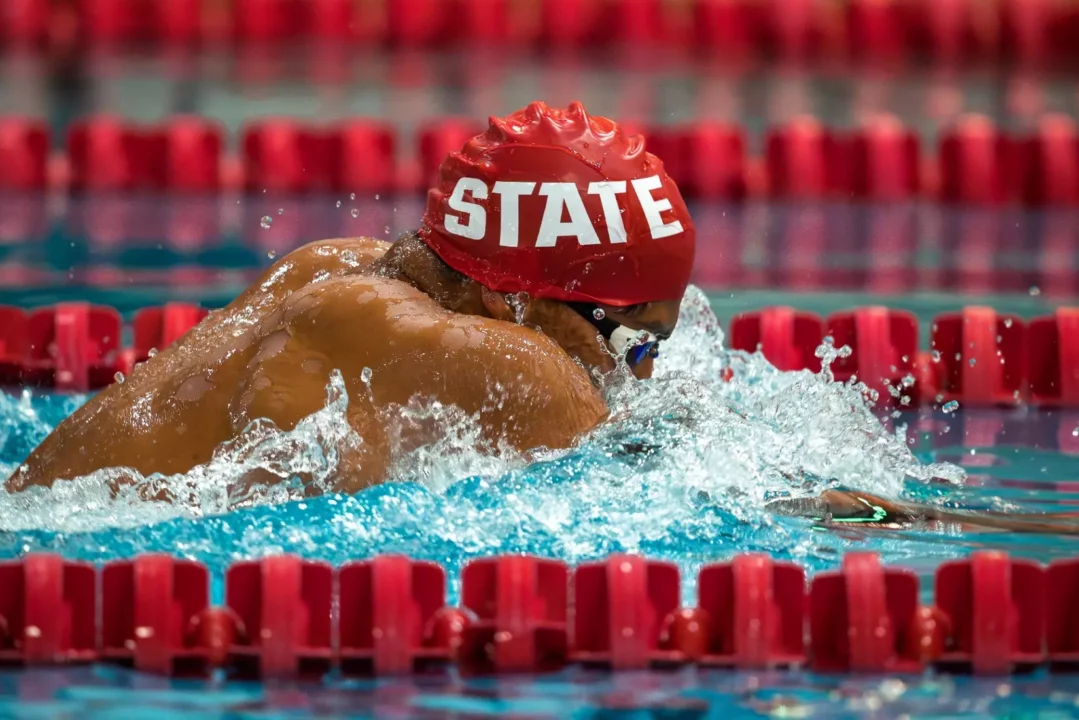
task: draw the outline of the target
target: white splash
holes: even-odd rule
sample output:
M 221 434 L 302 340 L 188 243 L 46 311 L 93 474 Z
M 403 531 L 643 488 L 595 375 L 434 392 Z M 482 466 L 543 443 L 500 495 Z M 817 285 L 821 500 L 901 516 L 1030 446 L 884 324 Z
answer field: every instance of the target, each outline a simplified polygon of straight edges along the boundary
M 701 502 L 752 526 L 770 526 L 774 519 L 762 508 L 766 499 L 777 494 L 809 496 L 837 483 L 884 495 L 898 495 L 905 477 L 962 479 L 959 467 L 920 464 L 900 437 L 887 430 L 873 413 L 862 386 L 835 384 L 828 373 L 778 372 L 760 356 L 723 350 L 723 334 L 704 293 L 691 287 L 683 304 L 678 331 L 663 346 L 654 380 L 642 383 L 617 374 L 606 389 L 614 420 L 583 439 L 578 450 L 527 458 L 483 439 L 477 422 L 459 409 L 421 398 L 381 413 L 392 437 L 434 438 L 417 446 L 400 448 L 390 467 L 393 479 L 418 483 L 436 495 L 459 493 L 422 531 L 470 549 L 498 549 L 505 536 L 532 528 L 555 536 L 566 559 L 589 556 L 616 539 L 619 547 L 632 548 L 688 526 L 702 527 Z M 141 477 L 129 469 L 114 468 L 18 494 L 0 493 L 0 532 L 39 529 L 70 533 L 224 514 L 241 507 L 270 506 L 331 490 L 344 452 L 363 443 L 347 422 L 348 397 L 341 376 L 335 372 L 327 389 L 327 405 L 285 433 L 266 420 L 253 422 L 239 437 L 219 448 L 210 462 L 181 475 Z M 0 397 L 0 450 L 14 431 L 36 443 L 49 429 L 24 397 Z M 340 531 L 371 539 L 387 518 L 366 516 L 351 499 L 341 504 Z M 395 515 L 395 533 L 401 536 L 404 518 L 423 517 L 423 498 Z M 497 487 L 501 504 L 497 512 L 481 506 L 485 489 Z M 467 488 L 478 497 L 460 497 L 464 478 L 472 478 Z

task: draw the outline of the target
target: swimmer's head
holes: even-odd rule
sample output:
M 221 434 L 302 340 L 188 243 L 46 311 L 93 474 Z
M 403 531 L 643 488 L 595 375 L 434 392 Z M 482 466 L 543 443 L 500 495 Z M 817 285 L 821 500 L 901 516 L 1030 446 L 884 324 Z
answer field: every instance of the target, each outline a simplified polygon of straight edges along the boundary
M 504 118 L 491 118 L 488 131 L 470 140 L 460 152 L 450 154 L 441 167 L 437 186 L 430 190 L 420 237 L 447 265 L 499 296 L 527 293 L 529 298 L 566 305 L 570 324 L 583 320 L 606 339 L 612 350 L 626 355 L 647 376 L 657 346 L 644 345 L 669 336 L 677 319 L 679 304 L 689 281 L 695 253 L 695 230 L 683 200 L 659 159 L 646 151 L 643 137 L 625 134 L 615 122 L 601 117 L 589 117 L 579 102 L 562 111 L 538 102 Z M 567 345 L 548 319 L 544 332 Z

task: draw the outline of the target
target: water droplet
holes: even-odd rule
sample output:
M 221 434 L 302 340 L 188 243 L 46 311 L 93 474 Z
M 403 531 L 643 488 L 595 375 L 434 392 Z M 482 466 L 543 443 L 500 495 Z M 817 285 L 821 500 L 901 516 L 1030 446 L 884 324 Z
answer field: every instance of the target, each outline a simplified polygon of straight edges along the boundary
M 337 202 L 336 200 L 336 207 L 339 208 L 342 206 L 342 201 L 338 200 Z
M 358 218 L 359 214 L 359 213 L 358 209 L 354 208 L 353 208 L 350 213 L 353 218 Z
M 941 353 L 937 350 L 932 350 L 931 355 L 932 361 L 935 363 L 939 363 L 941 359 Z
M 368 367 L 364 367 L 361 372 L 361 381 L 366 384 L 370 383 L 373 373 L 372 369 Z
M 954 412 L 959 409 L 959 405 L 958 401 L 953 400 L 944 404 L 942 408 L 943 412 L 948 413 Z
M 1079 437 L 1079 427 L 1077 427 L 1071 431 L 1073 432 L 1071 433 L 1073 437 Z
M 523 324 L 526 310 L 526 305 L 530 298 L 528 293 L 523 291 L 515 294 L 507 294 L 505 297 L 506 302 L 515 311 L 515 320 L 518 325 Z
M 957 352 L 955 356 L 955 360 L 958 361 L 962 359 L 962 354 Z
M 903 387 L 908 388 L 913 386 L 915 382 L 915 378 L 912 374 L 908 374 L 902 378 L 902 383 Z
M 148 353 L 148 357 L 152 358 L 156 356 L 158 354 L 158 350 L 153 347 L 149 349 Z
M 284 211 L 284 209 L 283 208 L 279 208 L 277 212 L 278 216 L 279 216 L 283 215 Z
M 260 224 L 263 229 L 270 229 L 273 222 L 273 218 L 268 215 L 262 217 Z
M 942 430 L 943 433 L 947 433 L 950 432 L 951 429 L 949 425 L 945 425 Z
M 593 317 L 597 320 L 603 320 L 605 317 L 605 312 L 602 308 L 597 308 L 593 310 Z
M 971 358 L 969 361 L 969 365 L 973 368 L 976 364 L 976 360 L 975 358 Z
M 1007 328 L 1011 328 L 1013 323 L 1012 319 L 1008 318 L 1004 319 L 1004 326 Z
M 350 196 L 350 200 L 354 200 L 356 199 L 356 195 L 355 193 L 351 193 Z
M 1030 296 L 1040 296 L 1041 292 L 1040 288 L 1036 286 L 1031 286 L 1029 290 Z
M 121 372 L 116 372 L 114 376 L 114 380 L 118 383 L 122 384 L 125 380 L 125 375 Z
M 375 194 L 374 197 L 375 200 L 379 200 L 380 199 L 380 195 L 379 194 Z
M 272 249 L 267 252 L 267 257 L 272 260 L 276 258 L 276 251 Z
M 388 236 L 389 235 L 390 235 L 391 230 L 390 226 L 386 225 L 385 227 L 384 225 L 384 234 Z

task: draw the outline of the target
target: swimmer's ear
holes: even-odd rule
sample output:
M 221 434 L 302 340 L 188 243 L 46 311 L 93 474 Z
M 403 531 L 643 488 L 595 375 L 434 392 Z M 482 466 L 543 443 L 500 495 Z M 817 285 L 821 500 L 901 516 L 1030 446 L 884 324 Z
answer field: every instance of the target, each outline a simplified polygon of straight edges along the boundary
M 482 301 L 490 316 L 495 319 L 513 323 L 516 323 L 516 314 L 506 301 L 504 294 L 493 291 L 486 287 L 482 287 Z

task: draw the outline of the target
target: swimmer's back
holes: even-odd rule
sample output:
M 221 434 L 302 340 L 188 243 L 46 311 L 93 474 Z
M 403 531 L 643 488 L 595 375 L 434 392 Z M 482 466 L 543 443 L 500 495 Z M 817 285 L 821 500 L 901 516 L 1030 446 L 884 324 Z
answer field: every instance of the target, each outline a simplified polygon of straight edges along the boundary
M 269 418 L 285 430 L 323 405 L 330 371 L 340 369 L 350 397 L 349 420 L 364 441 L 362 453 L 349 457 L 350 469 L 339 481 L 340 489 L 354 489 L 385 478 L 391 455 L 382 412 L 417 395 L 455 405 L 478 418 L 490 441 L 503 441 L 517 448 L 564 447 L 603 419 L 607 409 L 585 373 L 552 341 L 535 331 L 486 318 L 450 313 L 410 284 L 364 272 L 389 246 L 367 238 L 314 242 L 282 259 L 226 308 L 214 313 L 172 347 L 136 368 L 126 382 L 108 387 L 64 421 L 8 483 L 14 489 L 79 476 L 104 467 L 127 467 L 142 473 L 180 474 L 210 459 L 214 450 L 256 418 Z

